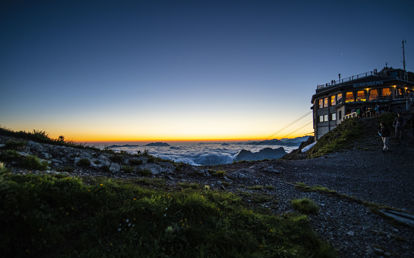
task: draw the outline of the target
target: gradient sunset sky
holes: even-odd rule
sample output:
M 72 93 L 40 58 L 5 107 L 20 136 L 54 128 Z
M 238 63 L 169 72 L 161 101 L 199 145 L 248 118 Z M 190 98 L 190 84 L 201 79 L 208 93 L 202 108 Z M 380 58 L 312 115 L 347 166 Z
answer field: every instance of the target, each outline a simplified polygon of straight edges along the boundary
M 310 100 L 316 86 L 337 78 L 339 72 L 345 77 L 360 73 L 383 68 L 386 62 L 393 67 L 402 68 L 401 39 L 407 40 L 406 50 L 407 70 L 414 71 L 414 1 L 172 1 L 31 1 L 7 0 L 0 3 L 0 88 L 0 126 L 15 130 L 45 130 L 52 138 L 63 134 L 66 139 L 78 141 L 127 141 L 239 139 L 266 139 L 292 121 L 310 111 Z M 272 137 L 299 136 L 313 131 L 310 114 L 294 126 Z

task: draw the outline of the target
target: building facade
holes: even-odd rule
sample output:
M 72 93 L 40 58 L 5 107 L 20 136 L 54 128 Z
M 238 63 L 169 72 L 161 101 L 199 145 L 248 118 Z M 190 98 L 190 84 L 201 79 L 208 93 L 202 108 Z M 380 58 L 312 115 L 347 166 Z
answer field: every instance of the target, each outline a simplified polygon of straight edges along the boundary
M 376 70 L 342 79 L 334 80 L 329 83 L 317 86 L 316 93 L 312 96 L 313 122 L 315 141 L 338 125 L 345 119 L 355 116 L 372 116 L 379 112 L 386 111 L 403 112 L 411 109 L 414 99 L 414 74 L 410 72 L 406 72 L 400 69 L 395 69 L 387 67 L 378 72 Z

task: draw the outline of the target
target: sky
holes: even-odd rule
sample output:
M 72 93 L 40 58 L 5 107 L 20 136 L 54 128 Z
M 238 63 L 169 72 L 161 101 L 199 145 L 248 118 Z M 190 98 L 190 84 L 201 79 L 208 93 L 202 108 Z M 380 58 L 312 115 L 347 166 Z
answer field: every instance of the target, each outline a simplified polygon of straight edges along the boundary
M 414 3 L 410 1 L 194 1 L 32 1 L 7 0 L 0 3 L 0 126 L 14 130 L 45 130 L 52 138 L 63 134 L 66 139 L 83 142 L 92 141 L 150 141 L 267 139 L 299 136 L 313 132 L 311 114 L 285 130 L 280 129 L 310 111 L 310 100 L 317 86 L 337 78 L 339 73 L 345 77 L 389 66 L 402 68 L 401 40 L 406 39 L 406 61 L 408 70 L 414 71 Z

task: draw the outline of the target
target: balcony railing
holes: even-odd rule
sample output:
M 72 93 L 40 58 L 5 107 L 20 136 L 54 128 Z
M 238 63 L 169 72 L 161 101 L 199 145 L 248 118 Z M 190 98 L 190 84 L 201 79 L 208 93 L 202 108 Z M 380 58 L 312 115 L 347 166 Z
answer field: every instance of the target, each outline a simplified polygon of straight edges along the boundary
M 343 78 L 339 80 L 333 80 L 329 83 L 318 85 L 317 86 L 318 91 L 320 89 L 332 87 L 343 83 L 355 80 L 360 79 L 371 76 L 379 76 L 379 75 L 376 69 L 375 70 L 368 72 L 355 75 L 349 77 Z

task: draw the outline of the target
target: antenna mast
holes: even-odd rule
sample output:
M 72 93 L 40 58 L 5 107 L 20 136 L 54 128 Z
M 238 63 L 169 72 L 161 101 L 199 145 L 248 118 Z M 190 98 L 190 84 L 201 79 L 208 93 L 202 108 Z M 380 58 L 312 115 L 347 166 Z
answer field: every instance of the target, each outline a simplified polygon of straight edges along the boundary
M 404 80 L 408 80 L 407 75 L 406 69 L 405 54 L 405 46 L 406 40 L 402 40 L 402 46 L 403 62 L 404 78 Z

